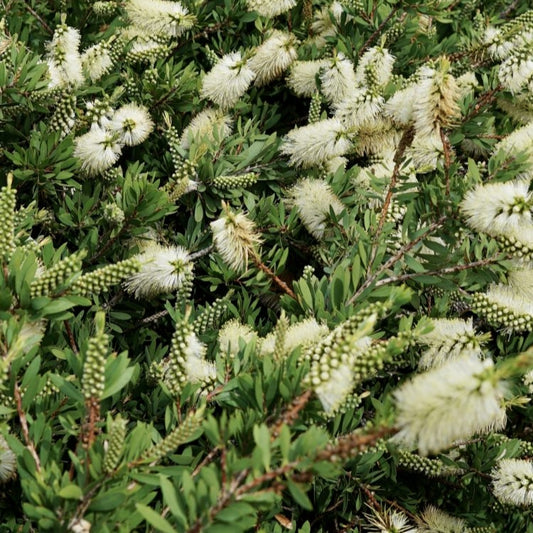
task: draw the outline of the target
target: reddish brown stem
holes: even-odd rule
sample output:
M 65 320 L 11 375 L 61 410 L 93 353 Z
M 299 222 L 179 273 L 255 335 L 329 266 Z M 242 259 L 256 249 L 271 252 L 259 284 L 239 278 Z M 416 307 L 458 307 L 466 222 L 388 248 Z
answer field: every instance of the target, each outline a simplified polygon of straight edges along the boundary
M 39 457 L 37 453 L 34 445 L 30 438 L 28 425 L 26 416 L 22 406 L 22 398 L 20 389 L 17 382 L 15 383 L 14 390 L 14 396 L 16 401 L 17 411 L 19 419 L 21 426 L 22 432 L 26 446 L 30 452 L 35 461 L 36 467 L 37 472 L 41 473 L 41 466 Z

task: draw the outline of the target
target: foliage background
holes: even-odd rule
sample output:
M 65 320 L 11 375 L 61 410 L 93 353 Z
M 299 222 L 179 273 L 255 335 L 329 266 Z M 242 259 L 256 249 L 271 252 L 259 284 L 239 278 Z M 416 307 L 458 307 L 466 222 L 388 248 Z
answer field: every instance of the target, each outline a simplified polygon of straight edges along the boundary
M 456 453 L 433 459 L 456 469 L 454 476 L 431 478 L 415 458 L 410 469 L 395 446 L 382 439 L 395 430 L 391 391 L 416 371 L 421 348 L 413 344 L 362 383 L 342 411 L 328 418 L 305 380 L 311 363 L 301 358 L 302 349 L 261 355 L 258 340 L 241 340 L 236 355 L 230 359 L 217 346 L 217 331 L 233 317 L 263 336 L 310 316 L 333 328 L 375 304 L 389 302 L 372 335 L 379 340 L 410 334 L 422 317 L 469 317 L 469 296 L 505 278 L 510 258 L 492 237 L 467 230 L 458 207 L 467 190 L 484 181 L 506 182 L 531 166 L 526 155 L 503 160 L 491 148 L 518 126 L 517 115 L 530 113 L 524 103 L 513 115 L 514 95 L 502 88 L 495 64 L 480 42 L 488 22 L 499 26 L 527 11 L 527 2 L 412 1 L 344 2 L 341 19 L 325 14 L 335 29 L 321 48 L 310 43 L 313 19 L 327 3 L 304 1 L 284 15 L 268 19 L 248 10 L 244 1 L 183 1 L 196 18 L 193 28 L 168 44 L 166 54 L 137 63 L 117 49 L 112 69 L 100 79 L 69 90 L 50 90 L 44 56 L 54 29 L 64 21 L 82 33 L 81 50 L 116 35 L 129 24 L 122 4 L 110 1 L 97 15 L 93 1 L 1 1 L 4 13 L 0 71 L 0 180 L 16 189 L 15 252 L 4 256 L 0 290 L 1 335 L 4 370 L 1 429 L 17 460 L 16 475 L 0 486 L 1 527 L 5 531 L 81 531 L 90 524 L 93 531 L 369 531 L 368 513 L 394 508 L 416 518 L 430 503 L 484 531 L 532 531 L 530 510 L 502 506 L 491 493 L 490 473 L 498 458 L 531 456 L 531 406 L 519 401 L 510 409 L 505 435 L 488 434 L 463 444 Z M 264 87 L 251 87 L 230 112 L 236 123 L 232 134 L 177 153 L 169 151 L 169 121 L 178 134 L 207 103 L 199 97 L 203 74 L 211 70 L 210 55 L 255 49 L 271 28 L 290 30 L 299 39 L 298 58 L 306 61 L 342 52 L 356 64 L 365 49 L 381 43 L 395 56 L 394 75 L 408 77 L 430 60 L 447 55 L 457 76 L 471 69 L 479 85 L 460 102 L 461 117 L 446 129 L 450 153 L 413 185 L 404 175 L 394 184 L 394 200 L 403 210 L 400 220 L 379 221 L 391 179 L 373 177 L 368 188 L 360 187 L 359 175 L 374 162 L 368 155 L 350 154 L 347 166 L 333 171 L 292 168 L 279 150 L 285 134 L 308 121 L 309 99 L 295 96 L 282 77 Z M 80 274 L 136 256 L 139 237 L 148 233 L 162 243 L 185 246 L 196 257 L 192 292 L 137 301 L 118 284 L 99 294 L 78 295 L 68 289 Z M 98 98 L 119 105 L 130 101 L 146 106 L 155 124 L 154 132 L 139 146 L 125 148 L 117 166 L 101 176 L 86 177 L 73 153 L 75 137 L 88 130 L 87 102 Z M 225 314 L 209 321 L 200 336 L 217 368 L 217 380 L 206 395 L 190 383 L 175 397 L 154 376 L 150 364 L 166 357 L 177 325 L 199 323 L 222 297 Z M 209 224 L 220 215 L 223 201 L 236 211 L 247 211 L 262 235 L 262 262 L 294 288 L 296 300 L 283 293 L 265 272 L 254 268 L 244 275 L 231 271 L 213 249 Z M 329 230 L 320 242 L 313 238 L 284 199 L 289 188 L 301 177 L 325 178 L 346 209 L 341 214 L 330 213 Z M 45 297 L 32 297 L 30 287 L 39 262 L 47 269 L 80 250 L 86 251 L 82 262 L 62 284 Z M 530 332 L 509 335 L 475 315 L 476 327 L 492 334 L 486 350 L 497 361 L 527 350 L 533 342 Z M 87 401 L 82 376 L 92 338 L 103 344 L 106 357 L 98 371 L 106 386 L 96 408 Z M 41 341 L 13 354 L 23 324 L 47 320 Z M 217 188 L 214 177 L 257 172 L 259 179 L 248 188 Z M 177 178 L 193 175 L 198 190 L 172 196 Z M 111 446 L 118 457 L 111 469 L 105 466 Z M 62 124 L 73 112 L 74 128 L 66 134 Z M 515 397 L 528 396 L 527 388 L 518 381 Z M 396 90 L 395 79 L 384 90 L 390 96 Z M 103 337 L 102 310 L 108 342 Z

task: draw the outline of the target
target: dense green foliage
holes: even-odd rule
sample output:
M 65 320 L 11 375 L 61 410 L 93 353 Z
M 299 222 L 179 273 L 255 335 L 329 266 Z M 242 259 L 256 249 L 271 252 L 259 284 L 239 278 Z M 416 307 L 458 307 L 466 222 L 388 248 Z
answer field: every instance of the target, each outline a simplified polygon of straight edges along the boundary
M 501 43 L 525 40 L 513 61 L 517 71 L 533 58 L 533 18 L 526 2 L 367 0 L 336 2 L 301 0 L 278 16 L 263 17 L 241 0 L 180 2 L 189 12 L 172 34 L 136 30 L 132 4 L 155 10 L 151 1 L 1 0 L 0 51 L 0 371 L 0 531 L 10 531 L 315 532 L 338 531 L 532 531 L 532 502 L 514 506 L 493 494 L 494 472 L 502 458 L 532 457 L 531 357 L 533 313 L 531 263 L 533 240 L 479 226 L 461 203 L 467 192 L 484 183 L 503 184 L 533 175 L 533 133 L 525 143 L 498 144 L 533 118 L 533 83 L 504 78 L 501 55 L 489 51 L 488 27 L 501 28 Z M 422 447 L 391 438 L 403 427 L 394 395 L 400 384 L 423 372 L 418 364 L 429 343 L 420 340 L 440 318 L 464 319 L 477 329 L 473 342 L 497 368 L 480 386 L 506 381 L 501 401 L 508 421 L 461 432 L 470 423 L 457 418 L 458 431 L 447 446 Z M 383 67 L 369 65 L 357 87 L 381 106 L 368 121 L 344 126 L 334 140 L 346 148 L 322 157 L 320 141 L 345 100 L 334 101 L 323 72 L 346 59 L 356 68 L 366 51 L 386 49 L 395 59 L 391 74 L 381 81 Z M 204 77 L 232 51 L 251 61 L 273 29 L 288 32 L 294 55 L 269 81 L 247 85 L 228 106 L 205 93 Z M 431 147 L 421 136 L 423 117 L 401 121 L 382 103 L 424 78 L 423 67 L 443 76 L 429 128 L 435 128 Z M 113 111 L 132 103 L 142 107 L 152 120 L 141 140 L 109 140 L 109 165 L 82 152 L 84 137 L 113 121 Z M 60 46 L 47 44 L 67 27 L 80 30 L 80 51 L 105 42 L 110 64 L 97 73 L 91 59 L 68 81 L 53 71 Z M 493 304 L 485 293 L 491 284 L 510 283 L 519 260 L 524 286 L 520 309 Z M 157 272 L 135 278 L 158 253 L 180 245 L 183 255 L 171 262 L 176 275 L 165 290 L 157 290 Z M 289 78 L 294 61 L 326 61 L 310 78 L 313 94 L 303 94 Z M 227 234 L 216 241 L 217 220 L 243 226 L 234 241 L 247 241 L 236 259 Z M 216 121 L 199 133 L 182 134 L 193 118 L 206 108 L 219 109 Z M 316 145 L 303 157 L 296 137 L 308 125 L 318 125 Z M 441 530 L 423 516 L 430 504 L 461 520 L 454 526 L 445 514 Z M 306 201 L 304 177 L 325 188 Z M 393 528 L 394 512 L 413 525 Z M 296 325 L 312 318 L 313 327 L 296 334 Z M 336 387 L 350 389 L 327 407 Z M 318 209 L 318 221 L 306 220 L 306 210 Z M 533 200 L 518 210 L 531 217 Z M 349 373 L 348 386 L 336 369 Z

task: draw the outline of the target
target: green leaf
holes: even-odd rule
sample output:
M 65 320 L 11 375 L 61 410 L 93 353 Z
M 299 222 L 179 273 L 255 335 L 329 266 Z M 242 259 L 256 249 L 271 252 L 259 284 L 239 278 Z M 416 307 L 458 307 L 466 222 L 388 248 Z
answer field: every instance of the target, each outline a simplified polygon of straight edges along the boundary
M 159 531 L 166 533 L 177 533 L 177 531 L 173 528 L 169 522 L 158 513 L 149 507 L 139 503 L 137 503 L 136 506 L 137 511 L 142 515 L 145 520 Z
M 270 447 L 270 440 L 271 436 L 266 425 L 263 424 L 259 426 L 254 426 L 253 430 L 254 440 L 261 451 L 262 462 L 265 469 L 268 471 L 270 467 L 271 452 Z
M 80 487 L 76 485 L 71 484 L 64 487 L 58 492 L 58 496 L 65 499 L 81 500 L 83 497 L 83 492 Z
M 287 484 L 289 491 L 295 502 L 303 508 L 310 511 L 313 509 L 313 505 L 305 493 L 298 484 L 287 478 Z

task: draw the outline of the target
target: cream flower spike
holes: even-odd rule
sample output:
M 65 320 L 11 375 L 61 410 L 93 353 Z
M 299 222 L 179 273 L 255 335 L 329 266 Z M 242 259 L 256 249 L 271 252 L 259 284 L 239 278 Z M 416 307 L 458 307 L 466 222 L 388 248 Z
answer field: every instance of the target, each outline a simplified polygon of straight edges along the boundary
M 268 17 L 275 17 L 295 7 L 297 3 L 296 0 L 246 0 L 249 11 L 257 11 L 261 16 Z
M 254 84 L 257 86 L 262 86 L 281 76 L 297 58 L 297 53 L 295 48 L 296 38 L 293 34 L 277 30 L 274 30 L 268 38 L 257 48 L 253 57 L 249 60 L 248 65 L 256 74 Z
M 506 422 L 506 416 L 502 401 L 506 390 L 505 383 L 494 379 L 493 362 L 489 359 L 481 360 L 476 357 L 466 356 L 448 362 L 442 366 L 419 375 L 396 390 L 395 395 L 397 407 L 397 425 L 400 431 L 392 438 L 397 442 L 418 448 L 419 453 L 423 456 L 440 452 L 452 446 L 456 441 L 469 438 L 473 435 L 503 428 Z
M 144 251 L 138 258 L 142 266 L 140 271 L 134 274 L 124 282 L 125 290 L 137 298 L 151 298 L 160 294 L 172 293 L 191 280 L 194 266 L 186 249 L 180 246 L 165 246 L 155 243 L 150 243 Z
M 503 459 L 498 462 L 496 467 L 491 473 L 494 496 L 502 503 L 518 506 L 529 506 L 533 505 L 533 463 L 530 461 L 514 459 Z
M 287 135 L 280 149 L 281 153 L 290 156 L 289 164 L 306 168 L 323 164 L 328 160 L 345 154 L 350 150 L 352 143 L 348 138 L 344 126 L 340 120 L 333 118 L 324 120 L 298 128 L 291 130 Z
M 330 210 L 331 208 L 336 214 L 340 214 L 343 210 L 344 206 L 325 181 L 308 178 L 303 178 L 289 190 L 289 204 L 295 206 L 300 216 L 305 227 L 315 238 L 320 239 L 324 236 L 326 229 L 326 225 Z
M 143 106 L 138 105 L 134 103 L 130 103 L 123 106 L 113 113 L 109 127 L 109 129 L 115 132 L 119 135 L 120 142 L 128 146 L 135 146 L 145 141 L 153 129 L 153 123 L 147 109 Z
M 467 224 L 474 230 L 492 235 L 506 235 L 522 227 L 531 225 L 532 219 L 533 197 L 529 190 L 530 180 L 514 180 L 503 183 L 491 183 L 479 185 L 473 190 L 468 191 L 460 206 L 461 211 L 466 217 Z
M 179 2 L 164 0 L 128 0 L 125 6 L 127 14 L 133 25 L 141 29 L 148 35 L 164 35 L 170 37 L 178 37 L 193 26 L 196 20 L 195 16 L 189 14 L 187 9 Z
M 81 167 L 88 175 L 93 176 L 99 174 L 108 169 L 118 160 L 121 154 L 122 147 L 116 134 L 94 123 L 89 132 L 75 139 L 75 146 L 73 155 L 81 161 Z
M 225 55 L 220 59 L 210 72 L 206 74 L 203 80 L 201 92 L 202 98 L 208 99 L 218 105 L 223 109 L 227 109 L 235 105 L 248 89 L 256 74 L 242 57 L 240 52 L 235 52 Z
M 241 273 L 247 271 L 249 260 L 258 257 L 257 247 L 261 242 L 260 236 L 256 233 L 254 223 L 243 213 L 234 213 L 223 203 L 224 215 L 210 224 L 213 234 L 213 239 L 215 247 L 226 264 L 234 270 Z

